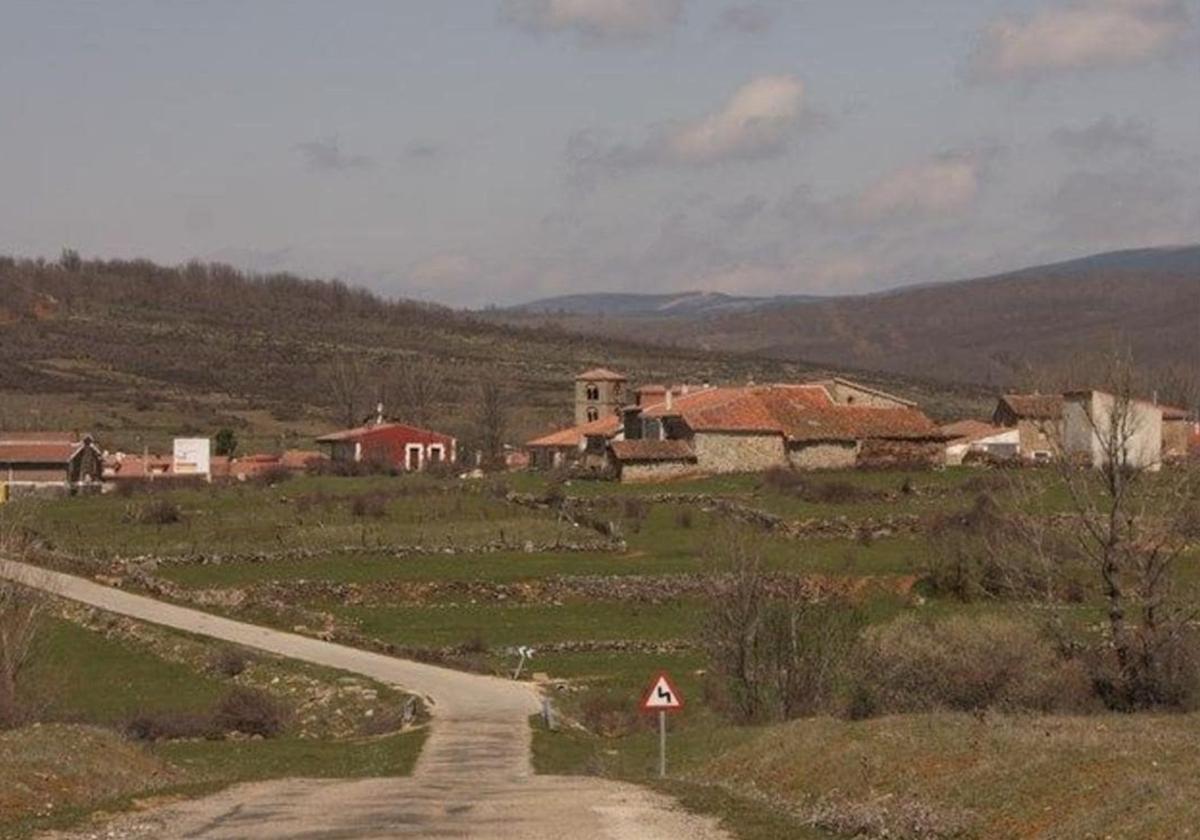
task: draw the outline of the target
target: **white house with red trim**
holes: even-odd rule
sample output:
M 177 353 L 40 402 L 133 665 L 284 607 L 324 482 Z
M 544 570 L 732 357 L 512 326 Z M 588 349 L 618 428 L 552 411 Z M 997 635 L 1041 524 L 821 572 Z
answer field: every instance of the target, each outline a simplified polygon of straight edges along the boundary
M 359 427 L 331 433 L 317 438 L 316 443 L 327 448 L 331 461 L 343 463 L 369 463 L 409 472 L 422 471 L 432 464 L 456 461 L 456 441 L 454 437 L 430 430 L 404 424 L 385 421 L 381 412 L 375 421 Z

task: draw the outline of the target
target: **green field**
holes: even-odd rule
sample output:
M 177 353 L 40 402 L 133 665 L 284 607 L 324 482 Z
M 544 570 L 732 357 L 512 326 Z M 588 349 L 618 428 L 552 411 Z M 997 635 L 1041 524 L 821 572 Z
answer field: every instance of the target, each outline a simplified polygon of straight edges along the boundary
M 237 782 L 290 776 L 343 777 L 406 775 L 411 771 L 425 736 L 421 728 L 377 734 L 367 725 L 367 710 L 382 716 L 400 708 L 407 695 L 367 680 L 259 654 L 245 654 L 245 671 L 233 678 L 216 668 L 217 654 L 233 649 L 212 642 L 123 620 L 109 625 L 92 623 L 80 610 L 63 606 L 42 617 L 33 664 L 20 684 L 21 697 L 37 720 L 63 723 L 22 727 L 0 737 L 0 837 L 22 837 L 36 830 L 74 823 L 96 809 L 124 809 L 138 796 L 200 793 Z M 281 735 L 273 738 L 136 742 L 122 735 L 130 721 L 149 715 L 196 715 L 211 709 L 235 686 L 258 687 L 292 710 Z M 310 702 L 319 695 L 329 700 L 314 711 Z
M 638 487 L 520 473 L 477 481 L 425 478 L 300 478 L 275 486 L 216 486 L 128 497 L 104 496 L 41 503 L 21 512 L 33 533 L 107 576 L 128 573 L 120 558 L 139 558 L 136 567 L 174 589 L 177 599 L 286 629 L 310 627 L 462 666 L 508 674 L 517 662 L 511 648 L 527 644 L 537 649 L 525 675 L 547 679 L 564 727 L 535 733 L 535 764 L 544 772 L 597 773 L 654 785 L 656 733 L 634 708 L 651 675 L 666 668 L 688 700 L 688 709 L 671 723 L 672 777 L 663 788 L 694 808 L 718 813 L 741 838 L 854 836 L 854 819 L 877 819 L 902 828 L 906 820 L 968 821 L 970 831 L 911 836 L 1043 836 L 1006 827 L 1036 823 L 1042 808 L 1073 813 L 1071 761 L 1031 751 L 1038 731 L 1086 768 L 1099 759 L 1103 738 L 1084 739 L 1093 752 L 1071 753 L 1066 745 L 1096 727 L 1117 729 L 1119 748 L 1142 762 L 1138 739 L 1158 744 L 1190 717 L 988 717 L 980 724 L 971 716 L 934 712 L 852 721 L 824 717 L 759 727 L 733 726 L 712 702 L 701 635 L 709 609 L 704 582 L 726 567 L 722 546 L 735 539 L 757 544 L 766 572 L 848 602 L 869 626 L 882 627 L 900 617 L 997 616 L 1057 625 L 1069 638 L 1094 638 L 1104 615 L 1092 589 L 1055 605 L 942 597 L 928 587 L 929 529 L 950 514 L 966 512 L 984 492 L 1041 514 L 1064 510 L 1066 496 L 1050 474 L 1035 471 L 1012 477 L 968 468 L 929 472 L 840 472 L 807 476 L 799 486 L 744 475 Z M 242 772 L 271 775 L 291 764 L 353 774 L 384 772 L 414 748 L 407 734 L 392 742 L 281 739 L 262 745 L 177 742 L 153 748 L 155 757 L 199 775 L 230 779 Z M 59 627 L 52 647 L 79 651 L 81 661 L 60 663 L 49 657 L 38 668 L 72 675 L 68 695 L 83 694 L 106 660 L 144 689 L 96 699 L 74 713 L 96 721 L 117 721 L 133 705 L 166 704 L 187 685 L 187 703 L 202 705 L 222 691 L 221 679 L 178 664 L 152 668 L 136 654 L 90 653 L 97 640 L 68 638 L 86 631 Z M 182 521 L 158 526 L 137 521 L 136 507 L 161 498 L 179 506 Z M 1065 780 L 1040 792 L 1019 783 L 1025 761 Z M 1154 821 L 1125 820 L 1109 814 L 1120 836 L 1164 836 Z M 1146 803 L 1173 808 L 1190 788 L 1145 788 Z M 777 517 L 784 527 L 770 529 L 733 514 L 724 502 Z M 381 514 L 360 517 L 350 508 L 360 496 L 384 500 Z M 938 780 L 965 768 L 963 791 L 949 792 Z M 1065 815 L 1060 825 L 1090 831 L 1101 823 Z M 1194 548 L 1181 571 L 1182 582 L 1199 578 Z M 547 501 L 538 507 L 505 498 L 513 492 Z M 1098 790 L 1134 795 L 1112 779 Z M 1052 820 L 1049 836 L 1070 836 Z M 1186 767 L 1183 751 L 1173 751 L 1171 761 Z M 1000 753 L 985 760 L 981 744 Z

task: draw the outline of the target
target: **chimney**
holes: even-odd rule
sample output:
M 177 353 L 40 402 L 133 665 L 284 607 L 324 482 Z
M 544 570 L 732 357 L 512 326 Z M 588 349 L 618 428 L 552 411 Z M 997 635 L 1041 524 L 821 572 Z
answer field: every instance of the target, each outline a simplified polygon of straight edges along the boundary
M 384 406 L 382 402 L 378 402 L 376 409 L 376 416 L 375 421 L 376 425 L 382 425 L 384 422 Z
M 673 391 L 669 386 L 666 390 L 665 399 L 665 406 L 668 411 L 672 410 L 673 406 Z

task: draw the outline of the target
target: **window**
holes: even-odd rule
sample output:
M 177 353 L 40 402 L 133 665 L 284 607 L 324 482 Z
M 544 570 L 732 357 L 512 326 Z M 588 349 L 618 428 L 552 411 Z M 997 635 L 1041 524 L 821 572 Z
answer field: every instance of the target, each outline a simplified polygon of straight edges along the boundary
M 599 413 L 597 409 L 593 407 L 589 407 L 586 412 L 586 416 L 589 423 L 590 422 L 595 421 L 599 419 Z
M 586 398 L 590 401 L 598 401 L 600 398 L 600 391 L 597 385 L 592 384 L 586 387 Z

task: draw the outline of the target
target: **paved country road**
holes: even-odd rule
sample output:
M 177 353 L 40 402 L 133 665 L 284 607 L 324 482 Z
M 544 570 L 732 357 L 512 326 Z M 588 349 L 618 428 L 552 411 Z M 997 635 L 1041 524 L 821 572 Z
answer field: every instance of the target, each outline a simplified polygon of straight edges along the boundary
M 240 785 L 212 796 L 127 815 L 98 830 L 69 836 L 119 838 L 294 838 L 321 840 L 352 838 L 570 838 L 574 840 L 728 840 L 713 820 L 686 813 L 669 798 L 633 785 L 582 777 L 535 776 L 531 770 L 529 716 L 540 709 L 540 697 L 530 685 L 417 663 L 224 618 L 140 596 L 74 577 L 0 559 L 0 576 L 110 612 L 369 677 L 427 697 L 432 717 L 429 736 L 411 778 L 354 780 L 284 780 Z

